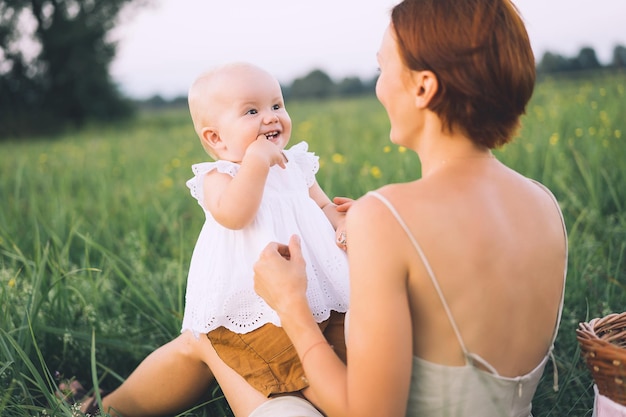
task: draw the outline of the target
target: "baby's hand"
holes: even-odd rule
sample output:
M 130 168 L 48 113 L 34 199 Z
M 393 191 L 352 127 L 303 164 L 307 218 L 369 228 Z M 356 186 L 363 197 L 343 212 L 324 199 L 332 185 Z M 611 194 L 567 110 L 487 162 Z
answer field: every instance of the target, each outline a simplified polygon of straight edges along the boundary
M 255 141 L 250 144 L 246 150 L 246 157 L 253 156 L 266 161 L 270 167 L 277 164 L 282 168 L 285 168 L 285 163 L 288 162 L 286 157 L 280 148 L 273 143 L 267 140 L 266 135 L 259 135 Z
M 337 205 L 336 210 L 339 212 L 346 213 L 354 202 L 354 200 L 350 198 L 344 197 L 334 197 L 333 199 L 333 203 Z

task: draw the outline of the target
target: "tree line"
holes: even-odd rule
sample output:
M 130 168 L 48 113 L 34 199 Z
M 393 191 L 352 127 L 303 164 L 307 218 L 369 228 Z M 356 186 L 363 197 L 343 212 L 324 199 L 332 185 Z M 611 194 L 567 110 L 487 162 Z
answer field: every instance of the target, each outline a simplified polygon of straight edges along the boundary
M 348 97 L 374 93 L 377 75 L 367 80 L 362 80 L 358 77 L 353 76 L 344 78 L 336 82 L 326 73 L 320 69 L 315 69 L 303 77 L 297 78 L 289 85 L 282 85 L 284 95 L 286 99 L 323 99 L 333 97 Z M 560 74 L 570 74 L 588 71 L 605 70 L 626 70 L 626 47 L 618 44 L 614 49 L 611 61 L 605 65 L 600 62 L 594 49 L 590 47 L 583 47 L 575 57 L 568 57 L 551 52 L 546 52 L 537 64 L 537 76 Z M 139 103 L 139 104 L 149 108 L 155 108 L 181 105 L 186 105 L 186 97 L 178 97 L 168 101 L 159 95 L 156 95 Z
M 140 6 L 151 0 L 1 0 L 0 5 L 0 139 L 49 134 L 80 126 L 89 121 L 111 122 L 131 118 L 140 106 L 159 107 L 186 103 L 185 97 L 166 100 L 158 95 L 146 100 L 134 101 L 122 94 L 110 76 L 110 67 L 116 52 L 116 44 L 107 37 L 115 26 L 120 12 Z M 285 97 L 289 100 L 355 96 L 374 92 L 377 75 L 365 81 L 355 76 L 335 81 L 321 69 L 315 69 L 304 76 L 296 79 L 289 85 L 283 85 Z M 604 69 L 624 70 L 626 66 L 626 46 L 615 46 L 612 62 L 605 66 L 600 63 L 593 48 L 583 47 L 576 57 L 566 57 L 550 52 L 545 53 L 537 65 L 538 74 L 568 73 Z M 25 16 L 35 23 L 31 34 L 25 34 L 23 25 Z M 37 46 L 29 51 L 24 49 L 24 40 L 29 35 Z
M 325 99 L 333 97 L 351 97 L 374 93 L 377 75 L 367 80 L 354 76 L 345 77 L 337 82 L 332 79 L 327 73 L 320 69 L 314 69 L 305 76 L 297 78 L 290 84 L 282 84 L 281 86 L 285 100 L 304 99 Z M 166 99 L 159 95 L 155 95 L 147 99 L 136 102 L 140 107 L 149 108 L 159 108 L 177 106 L 187 106 L 187 96 L 180 96 L 170 100 Z
M 577 56 L 571 57 L 567 57 L 551 52 L 545 52 L 537 66 L 537 73 L 542 74 L 569 73 L 583 71 L 591 71 L 601 69 L 613 69 L 622 70 L 626 68 L 626 47 L 622 45 L 618 45 L 614 47 L 611 61 L 606 65 L 602 65 L 598 59 L 595 50 L 590 47 L 585 47 L 581 48 Z

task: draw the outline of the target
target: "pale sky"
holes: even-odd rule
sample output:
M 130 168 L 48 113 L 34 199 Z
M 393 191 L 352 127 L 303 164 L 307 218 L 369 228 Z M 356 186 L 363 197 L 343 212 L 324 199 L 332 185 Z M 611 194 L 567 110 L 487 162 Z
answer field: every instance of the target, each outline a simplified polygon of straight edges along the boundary
M 186 94 L 188 87 L 196 76 L 215 65 L 237 60 L 249 61 L 261 66 L 276 76 L 282 83 L 289 84 L 296 78 L 304 76 L 314 69 L 321 69 L 337 81 L 346 76 L 358 76 L 365 80 L 376 75 L 376 55 L 382 35 L 389 21 L 389 11 L 399 0 L 152 0 L 151 5 L 125 17 L 112 36 L 119 42 L 117 55 L 111 69 L 114 79 L 125 93 L 131 97 L 144 98 L 157 94 L 170 98 Z M 619 44 L 626 46 L 626 0 L 516 0 L 516 4 L 525 21 L 538 62 L 547 50 L 572 58 L 585 46 L 593 47 L 603 65 L 610 61 L 614 47 Z

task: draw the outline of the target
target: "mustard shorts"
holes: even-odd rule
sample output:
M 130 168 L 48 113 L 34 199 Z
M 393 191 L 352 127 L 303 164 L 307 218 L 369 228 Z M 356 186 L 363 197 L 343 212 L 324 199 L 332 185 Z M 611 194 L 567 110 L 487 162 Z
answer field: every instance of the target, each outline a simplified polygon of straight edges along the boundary
M 239 334 L 222 327 L 210 331 L 207 335 L 218 355 L 226 364 L 242 376 L 249 384 L 268 397 L 277 394 L 299 391 L 309 386 L 302 366 L 295 349 L 290 340 L 282 328 L 270 324 L 266 324 L 260 328 L 245 334 Z M 344 331 L 344 313 L 338 313 L 333 311 L 327 320 L 319 324 L 324 335 L 339 357 L 346 362 L 346 351 Z

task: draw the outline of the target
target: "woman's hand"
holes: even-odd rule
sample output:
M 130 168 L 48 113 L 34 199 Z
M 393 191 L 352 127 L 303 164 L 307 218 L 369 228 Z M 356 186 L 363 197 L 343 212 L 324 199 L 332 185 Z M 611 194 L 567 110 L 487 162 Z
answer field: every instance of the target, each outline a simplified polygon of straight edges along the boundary
M 345 197 L 334 197 L 333 202 L 336 206 L 335 208 L 336 212 L 343 214 L 340 221 L 337 221 L 336 230 L 336 242 L 337 246 L 345 251 L 347 248 L 347 236 L 345 224 L 345 215 L 354 202 L 355 200 Z
M 347 250 L 347 235 L 345 226 L 345 222 L 342 222 L 340 226 L 337 228 L 335 232 L 336 244 L 339 248 L 345 251 Z
M 300 238 L 294 234 L 290 239 L 288 246 L 283 244 L 272 242 L 265 247 L 254 267 L 254 289 L 267 303 L 273 309 L 281 316 L 293 310 L 292 305 L 304 302 L 308 306 L 306 295 L 307 283 L 306 264 L 301 251 Z

